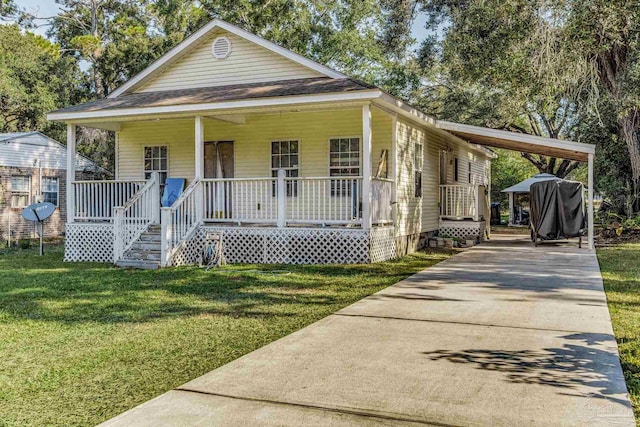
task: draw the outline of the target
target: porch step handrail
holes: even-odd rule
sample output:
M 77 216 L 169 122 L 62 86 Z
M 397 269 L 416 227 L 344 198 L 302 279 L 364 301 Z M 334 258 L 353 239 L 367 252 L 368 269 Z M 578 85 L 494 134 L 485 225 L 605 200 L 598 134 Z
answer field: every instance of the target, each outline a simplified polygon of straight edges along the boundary
M 447 184 L 445 185 L 440 185 L 440 217 L 450 219 L 472 219 L 477 222 L 480 218 L 479 199 L 480 194 L 478 185 L 472 184 Z
M 203 205 L 202 192 L 203 186 L 201 180 L 195 178 L 191 183 L 173 204 L 171 207 L 161 208 L 161 266 L 165 267 L 171 263 L 171 259 L 174 257 L 178 250 L 198 229 L 202 222 L 202 213 Z
M 160 201 L 160 182 L 158 173 L 152 173 L 151 177 L 142 188 L 131 197 L 124 205 L 113 208 L 114 233 L 114 264 L 123 258 L 124 254 L 133 244 L 148 228 L 151 224 L 158 223 L 160 219 L 159 215 Z
M 147 181 L 141 180 L 78 180 L 72 182 L 74 198 L 74 209 L 70 214 L 73 221 L 109 221 L 113 220 L 113 208 L 117 206 L 122 206 L 144 187 Z

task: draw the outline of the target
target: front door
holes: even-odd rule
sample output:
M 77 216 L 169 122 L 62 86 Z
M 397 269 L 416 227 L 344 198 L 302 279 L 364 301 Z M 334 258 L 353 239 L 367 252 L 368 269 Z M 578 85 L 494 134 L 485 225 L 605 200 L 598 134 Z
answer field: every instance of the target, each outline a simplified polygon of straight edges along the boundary
M 233 141 L 214 141 L 212 142 L 205 142 L 204 147 L 204 178 L 234 178 L 234 150 Z
M 204 178 L 234 178 L 234 150 L 233 141 L 213 141 L 204 143 Z M 232 218 L 232 205 L 233 181 L 205 183 L 205 217 L 208 219 L 228 219 Z

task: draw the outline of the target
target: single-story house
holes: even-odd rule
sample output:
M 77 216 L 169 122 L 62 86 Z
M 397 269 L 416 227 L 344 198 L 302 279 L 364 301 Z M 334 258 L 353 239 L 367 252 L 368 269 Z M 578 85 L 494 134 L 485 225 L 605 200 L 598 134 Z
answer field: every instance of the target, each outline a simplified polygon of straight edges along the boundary
M 584 161 L 593 157 L 593 146 L 526 136 L 436 120 L 376 87 L 350 77 L 216 18 L 105 98 L 49 113 L 48 118 L 68 124 L 68 145 L 73 151 L 77 125 L 116 131 L 116 180 L 88 183 L 74 181 L 73 171 L 68 171 L 69 192 L 65 260 L 70 261 L 93 260 L 147 268 L 197 263 L 207 239 L 222 236 L 225 255 L 229 262 L 306 263 L 355 263 L 383 261 L 418 249 L 428 237 L 438 232 L 460 237 L 483 236 L 489 216 L 490 161 L 496 155 L 484 145 L 557 154 Z M 173 206 L 159 209 L 158 194 L 167 177 L 187 179 L 187 187 Z
M 46 237 L 58 237 L 63 234 L 67 220 L 66 209 L 66 173 L 67 155 L 65 146 L 40 132 L 32 132 L 0 133 L 0 241 L 34 237 L 35 229 L 33 222 L 24 220 L 21 215 L 22 209 L 28 205 L 37 202 L 50 202 L 58 207 L 53 215 L 45 221 L 44 233 Z M 93 179 L 97 177 L 110 176 L 109 172 L 83 156 L 75 154 L 75 174 L 78 179 Z

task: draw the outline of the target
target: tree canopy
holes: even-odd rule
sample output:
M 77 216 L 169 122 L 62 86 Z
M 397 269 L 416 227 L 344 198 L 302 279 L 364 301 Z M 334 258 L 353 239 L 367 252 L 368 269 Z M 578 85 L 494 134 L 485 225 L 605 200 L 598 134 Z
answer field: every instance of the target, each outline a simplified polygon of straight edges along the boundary
M 46 111 L 76 100 L 103 97 L 216 16 L 357 78 L 363 79 L 411 102 L 437 118 L 549 137 L 595 143 L 608 159 L 615 159 L 617 167 L 611 172 L 612 160 L 597 160 L 598 187 L 605 195 L 626 194 L 626 205 L 636 205 L 640 191 L 640 69 L 638 39 L 640 32 L 640 5 L 637 1 L 579 0 L 122 0 L 58 0 L 61 12 L 53 17 L 29 16 L 14 0 L 0 0 L 0 17 L 29 26 L 48 26 L 49 41 L 12 29 L 0 34 L 9 49 L 22 38 L 28 40 L 29 52 L 23 59 L 13 54 L 1 59 L 0 78 L 5 98 L 16 100 L 9 104 L 20 118 L 4 116 L 5 126 L 48 128 L 44 118 Z M 567 160 L 522 154 L 537 170 L 563 176 L 574 175 L 579 164 Z M 113 138 L 100 132 L 84 132 L 87 151 L 96 153 L 106 167 L 113 167 Z M 427 37 L 415 41 L 412 29 L 418 18 L 426 22 Z M 46 82 L 36 89 L 34 81 Z
M 0 25 L 0 132 L 38 130 L 58 134 L 61 128 L 46 120 L 46 113 L 52 110 L 77 101 L 79 96 L 80 72 L 75 61 L 60 54 L 60 48 L 46 39 L 30 33 L 23 33 L 17 25 Z

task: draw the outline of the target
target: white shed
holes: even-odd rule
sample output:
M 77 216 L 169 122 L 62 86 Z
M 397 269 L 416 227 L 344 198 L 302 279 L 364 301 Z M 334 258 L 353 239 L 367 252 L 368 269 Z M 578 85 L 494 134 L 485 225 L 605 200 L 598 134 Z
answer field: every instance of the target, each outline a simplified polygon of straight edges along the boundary
M 528 210 L 524 208 L 523 204 L 528 205 L 528 199 L 527 198 L 532 184 L 539 182 L 557 178 L 555 175 L 546 173 L 541 173 L 520 182 L 501 191 L 509 194 L 509 226 L 521 225 L 528 224 Z

